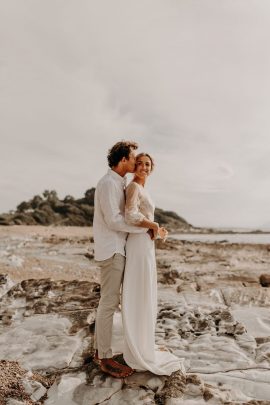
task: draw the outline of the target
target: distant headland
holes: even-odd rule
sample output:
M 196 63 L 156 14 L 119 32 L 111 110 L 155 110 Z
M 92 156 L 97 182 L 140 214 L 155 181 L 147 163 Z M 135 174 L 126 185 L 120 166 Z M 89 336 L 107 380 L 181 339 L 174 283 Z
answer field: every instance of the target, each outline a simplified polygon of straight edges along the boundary
M 58 196 L 56 190 L 46 190 L 40 195 L 36 195 L 28 201 L 24 201 L 18 204 L 15 210 L 0 215 L 0 225 L 43 225 L 76 226 L 92 226 L 93 222 L 94 206 L 94 198 L 95 188 L 90 188 L 84 193 L 84 197 L 76 199 L 69 194 L 61 200 Z M 155 213 L 155 220 L 172 231 L 181 231 L 185 232 L 193 229 L 192 225 L 173 211 L 166 211 L 160 208 L 156 208 Z

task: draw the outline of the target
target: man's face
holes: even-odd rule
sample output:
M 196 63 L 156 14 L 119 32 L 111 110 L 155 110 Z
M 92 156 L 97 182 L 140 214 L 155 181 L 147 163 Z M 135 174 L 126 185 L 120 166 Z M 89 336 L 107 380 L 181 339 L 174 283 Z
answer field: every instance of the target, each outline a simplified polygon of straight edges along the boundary
M 134 173 L 135 169 L 136 157 L 135 152 L 133 149 L 129 154 L 129 158 L 130 159 L 126 160 L 126 169 L 128 173 Z

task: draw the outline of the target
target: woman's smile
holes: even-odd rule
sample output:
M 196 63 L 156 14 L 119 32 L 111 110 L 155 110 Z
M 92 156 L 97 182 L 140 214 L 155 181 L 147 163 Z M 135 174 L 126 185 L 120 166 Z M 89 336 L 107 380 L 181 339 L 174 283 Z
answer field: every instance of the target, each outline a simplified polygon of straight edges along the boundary
M 151 166 L 152 168 L 151 160 L 146 156 L 142 156 L 136 161 L 136 165 L 135 174 L 144 176 L 148 176 L 151 172 Z

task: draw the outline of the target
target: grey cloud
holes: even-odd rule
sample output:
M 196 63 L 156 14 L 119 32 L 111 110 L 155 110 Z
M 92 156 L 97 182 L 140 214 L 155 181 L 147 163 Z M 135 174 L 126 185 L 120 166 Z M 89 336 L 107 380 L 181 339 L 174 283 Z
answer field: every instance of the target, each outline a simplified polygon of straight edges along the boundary
M 266 222 L 268 214 L 265 208 L 270 199 L 267 175 L 268 165 L 269 133 L 270 54 L 264 50 L 269 48 L 270 28 L 270 5 L 268 1 L 245 0 L 221 2 L 210 0 L 184 2 L 155 0 L 130 2 L 125 0 L 107 1 L 40 1 L 32 0 L 22 3 L 18 1 L 1 2 L 0 27 L 2 40 L 0 68 L 1 76 L 0 137 L 4 152 L 0 165 L 5 177 L 0 184 L 4 194 L 0 202 L 0 211 L 12 208 L 22 199 L 48 188 L 56 188 L 60 194 L 81 195 L 85 189 L 94 185 L 106 169 L 106 154 L 109 147 L 120 139 L 133 139 L 140 143 L 140 149 L 152 153 L 157 163 L 156 168 L 149 185 L 158 205 L 178 212 L 194 223 L 208 225 L 254 225 Z

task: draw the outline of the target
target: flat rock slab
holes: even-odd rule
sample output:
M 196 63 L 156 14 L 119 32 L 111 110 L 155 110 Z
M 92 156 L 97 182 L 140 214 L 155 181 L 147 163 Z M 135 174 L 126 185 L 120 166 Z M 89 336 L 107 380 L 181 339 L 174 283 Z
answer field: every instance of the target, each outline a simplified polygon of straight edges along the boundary
M 30 370 L 33 369 L 44 370 L 68 367 L 76 351 L 82 344 L 82 338 L 79 334 L 72 336 L 69 335 L 69 330 L 72 324 L 68 319 L 54 314 L 47 314 L 45 315 L 37 315 L 27 318 L 19 323 L 12 326 L 3 331 L 0 336 L 0 358 L 7 360 L 18 360 L 23 367 Z
M 45 405 L 92 405 L 102 403 L 110 398 L 122 388 L 122 380 L 104 376 L 105 375 L 96 375 L 90 383 L 86 383 L 86 373 L 81 373 L 73 374 L 75 373 L 62 376 L 59 382 L 54 384 L 48 391 L 48 398 L 45 402 Z
M 151 404 L 155 405 L 156 403 L 154 399 L 154 395 L 153 391 L 146 390 L 142 389 L 130 389 L 126 388 L 118 392 L 109 399 L 102 404 L 106 405 L 128 405 L 132 404 L 141 405 Z
M 78 402 L 75 402 L 74 397 L 74 393 L 77 388 L 85 384 L 86 378 L 86 374 L 82 372 L 80 373 L 64 375 L 61 377 L 59 381 L 55 382 L 47 392 L 48 399 L 45 401 L 45 405 L 78 405 Z
M 270 323 L 269 308 L 263 307 L 254 306 L 250 307 L 244 306 L 246 307 L 242 307 L 236 308 L 231 310 L 231 312 L 235 318 L 245 326 L 247 333 L 251 335 L 256 338 L 261 337 L 270 337 Z
M 262 287 L 252 287 L 238 288 L 229 287 L 222 289 L 222 291 L 226 305 L 232 307 L 232 308 L 240 306 L 245 306 L 252 307 L 250 306 L 270 307 L 270 289 L 266 289 Z
M 231 371 L 226 373 L 206 374 L 199 376 L 206 382 L 218 388 L 222 387 L 224 391 L 231 392 L 227 400 L 234 401 L 244 401 L 252 400 L 255 398 L 258 400 L 269 400 L 270 396 L 270 370 L 264 369 L 251 369 L 249 370 L 239 370 Z

